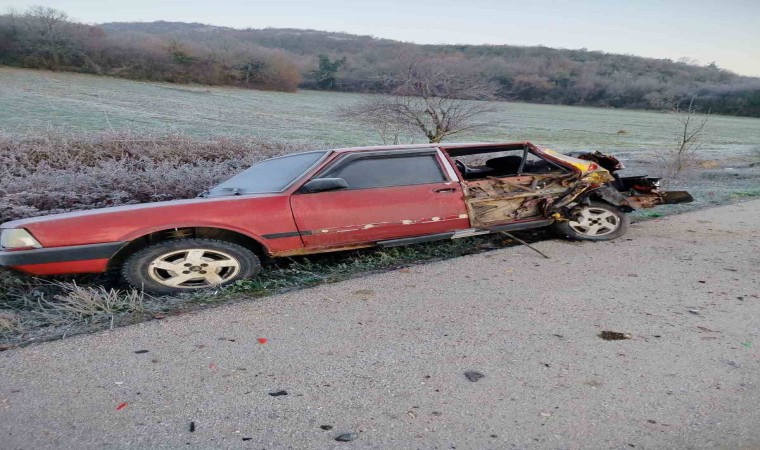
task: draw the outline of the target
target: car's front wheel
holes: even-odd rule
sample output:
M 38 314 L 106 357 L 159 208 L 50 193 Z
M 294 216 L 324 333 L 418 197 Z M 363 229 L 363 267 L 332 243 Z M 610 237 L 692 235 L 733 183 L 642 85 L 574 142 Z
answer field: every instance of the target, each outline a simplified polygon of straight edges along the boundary
M 153 294 L 168 294 L 221 286 L 255 275 L 261 268 L 259 258 L 251 251 L 239 245 L 225 241 L 206 239 L 182 239 L 161 242 L 151 245 L 136 252 L 127 259 L 122 268 L 123 277 L 132 286 Z
M 627 232 L 630 222 L 629 217 L 620 209 L 607 203 L 595 201 L 591 201 L 589 205 L 582 205 L 573 210 L 569 220 L 555 223 L 555 228 L 562 234 L 571 239 L 582 240 L 593 240 L 600 241 L 618 238 Z

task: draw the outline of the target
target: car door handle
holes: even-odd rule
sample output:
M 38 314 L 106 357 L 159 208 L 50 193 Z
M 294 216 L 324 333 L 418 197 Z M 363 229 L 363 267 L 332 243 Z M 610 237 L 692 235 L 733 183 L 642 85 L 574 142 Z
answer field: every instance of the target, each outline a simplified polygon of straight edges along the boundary
M 451 192 L 455 192 L 458 190 L 455 188 L 442 188 L 440 189 L 436 189 L 432 191 L 435 193 L 442 193 Z

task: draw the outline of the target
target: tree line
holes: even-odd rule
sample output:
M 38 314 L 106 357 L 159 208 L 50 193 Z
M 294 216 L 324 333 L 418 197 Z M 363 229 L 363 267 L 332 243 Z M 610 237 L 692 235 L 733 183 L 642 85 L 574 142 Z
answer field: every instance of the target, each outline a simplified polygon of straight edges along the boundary
M 270 90 L 295 91 L 302 80 L 300 71 L 288 54 L 282 50 L 266 48 L 249 42 L 228 42 L 210 47 L 201 40 L 183 39 L 145 34 L 129 34 L 109 33 L 101 27 L 82 24 L 72 20 L 62 11 L 38 6 L 21 13 L 11 13 L 0 16 L 0 64 L 30 68 L 81 72 L 143 80 L 165 81 L 179 83 L 198 83 L 212 85 L 233 85 Z
M 467 80 L 473 78 L 495 85 L 495 99 L 538 103 L 663 110 L 693 96 L 696 108 L 722 114 L 760 117 L 760 78 L 739 76 L 712 63 L 702 66 L 685 59 L 678 61 L 613 54 L 596 51 L 498 45 L 420 45 L 351 34 L 291 29 L 236 29 L 192 23 L 164 22 L 136 23 L 111 23 L 92 26 L 78 23 L 59 11 L 36 6 L 23 13 L 11 13 L 0 16 L 0 64 L 25 67 L 77 71 L 139 79 L 240 86 L 288 91 L 304 88 L 358 92 L 393 93 L 412 61 L 465 68 Z

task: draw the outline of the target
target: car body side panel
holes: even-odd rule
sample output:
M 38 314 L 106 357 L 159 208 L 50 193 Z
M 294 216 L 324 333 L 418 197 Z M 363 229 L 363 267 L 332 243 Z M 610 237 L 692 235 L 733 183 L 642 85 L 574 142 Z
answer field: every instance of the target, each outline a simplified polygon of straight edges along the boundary
M 73 261 L 26 265 L 14 266 L 13 269 L 25 273 L 38 276 L 54 275 L 74 273 L 98 273 L 106 271 L 109 259 L 93 259 L 91 260 Z
M 5 225 L 25 227 L 45 248 L 123 241 L 129 241 L 153 232 L 186 227 L 207 227 L 225 229 L 241 233 L 259 241 L 270 252 L 275 252 L 296 249 L 303 246 L 291 213 L 288 194 L 265 196 L 243 196 L 154 203 L 140 206 L 110 208 L 85 212 L 46 216 L 44 220 L 29 219 L 10 223 Z
M 307 248 L 319 248 L 340 245 L 352 245 L 399 237 L 432 234 L 469 227 L 469 219 L 463 198 L 461 184 L 454 182 L 442 182 L 432 184 L 325 192 L 310 194 L 294 194 L 291 199 L 293 212 Z

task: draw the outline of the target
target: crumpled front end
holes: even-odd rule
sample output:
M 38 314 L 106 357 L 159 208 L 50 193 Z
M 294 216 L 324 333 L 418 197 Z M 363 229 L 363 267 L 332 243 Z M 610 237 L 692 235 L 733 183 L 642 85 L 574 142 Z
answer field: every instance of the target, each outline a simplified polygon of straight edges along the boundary
M 623 177 L 618 176 L 615 172 L 625 167 L 616 157 L 598 152 L 579 154 L 577 158 L 588 161 L 592 161 L 608 171 L 613 178 L 609 185 L 615 189 L 601 189 L 597 192 L 602 199 L 614 205 L 634 209 L 650 208 L 660 205 L 667 204 L 688 203 L 693 201 L 693 197 L 686 191 L 661 191 L 660 186 L 660 178 L 643 176 Z
M 660 190 L 660 179 L 656 178 L 641 176 L 636 177 L 625 177 L 616 179 L 616 189 L 626 196 L 626 200 L 631 207 L 635 209 L 648 208 L 665 204 L 672 204 L 693 202 L 693 198 L 687 191 L 664 191 Z

